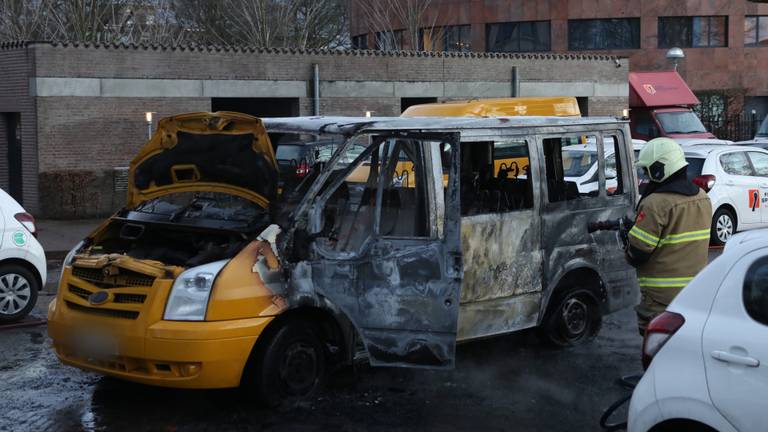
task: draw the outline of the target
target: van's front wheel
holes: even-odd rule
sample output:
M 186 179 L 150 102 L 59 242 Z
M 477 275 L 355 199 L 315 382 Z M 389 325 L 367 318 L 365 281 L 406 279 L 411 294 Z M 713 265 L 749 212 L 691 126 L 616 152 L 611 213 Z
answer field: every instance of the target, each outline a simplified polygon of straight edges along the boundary
M 538 331 L 539 335 L 545 342 L 562 347 L 578 345 L 589 341 L 597 335 L 602 323 L 602 317 L 597 303 L 593 295 L 585 290 L 569 290 L 558 298 L 548 311 Z
M 305 321 L 293 320 L 285 323 L 273 333 L 269 341 L 259 346 L 257 350 L 251 358 L 245 384 L 264 405 L 272 406 L 309 397 L 317 392 L 324 385 L 327 365 L 327 355 L 320 339 Z

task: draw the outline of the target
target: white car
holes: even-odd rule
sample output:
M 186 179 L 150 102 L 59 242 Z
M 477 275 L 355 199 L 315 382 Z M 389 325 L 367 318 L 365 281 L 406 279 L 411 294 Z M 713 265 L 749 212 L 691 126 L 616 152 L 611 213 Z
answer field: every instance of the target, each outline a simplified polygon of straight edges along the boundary
M 589 141 L 585 144 L 573 145 L 564 147 L 562 152 L 565 180 L 576 184 L 580 194 L 596 193 L 599 189 L 598 176 L 597 147 L 594 141 Z M 617 172 L 612 138 L 606 137 L 604 143 L 606 162 L 606 186 L 609 191 L 616 188 L 616 180 Z M 647 141 L 633 139 L 635 158 Z
M 16 321 L 22 319 L 32 310 L 37 300 L 38 292 L 44 285 L 47 275 L 46 258 L 42 247 L 35 237 L 36 229 L 34 218 L 28 213 L 7 193 L 0 189 L 0 323 Z
M 629 409 L 628 428 L 629 432 L 660 431 L 768 431 L 764 415 L 768 406 L 768 229 L 735 235 L 728 243 L 723 253 L 708 266 L 677 296 L 664 313 L 650 323 L 643 345 L 643 362 L 650 365 L 634 390 Z
M 688 178 L 708 192 L 712 204 L 713 214 L 711 240 L 714 245 L 724 245 L 735 232 L 750 229 L 768 227 L 768 151 L 758 148 L 721 144 L 687 145 L 683 147 L 688 164 Z

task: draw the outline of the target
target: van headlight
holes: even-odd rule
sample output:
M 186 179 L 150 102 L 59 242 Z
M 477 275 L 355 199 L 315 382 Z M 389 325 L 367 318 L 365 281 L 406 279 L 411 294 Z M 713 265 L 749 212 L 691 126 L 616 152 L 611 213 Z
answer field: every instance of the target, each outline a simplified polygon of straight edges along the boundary
M 163 319 L 181 321 L 204 321 L 207 309 L 208 301 L 217 275 L 230 260 L 222 260 L 187 269 L 174 282 L 167 303 Z

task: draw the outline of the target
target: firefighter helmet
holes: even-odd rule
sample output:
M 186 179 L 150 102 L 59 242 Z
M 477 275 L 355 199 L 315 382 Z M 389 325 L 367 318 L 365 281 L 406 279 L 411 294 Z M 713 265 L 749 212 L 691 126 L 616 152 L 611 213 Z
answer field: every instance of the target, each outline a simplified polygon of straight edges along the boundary
M 659 183 L 664 181 L 676 172 L 688 165 L 682 149 L 678 143 L 670 138 L 663 137 L 653 139 L 646 144 L 644 148 L 640 151 L 636 165 L 644 169 L 650 180 Z

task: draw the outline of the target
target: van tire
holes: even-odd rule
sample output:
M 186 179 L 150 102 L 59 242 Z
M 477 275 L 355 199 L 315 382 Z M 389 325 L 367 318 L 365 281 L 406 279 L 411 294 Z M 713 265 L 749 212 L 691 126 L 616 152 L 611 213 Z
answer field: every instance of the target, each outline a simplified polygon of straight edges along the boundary
M 563 291 L 561 295 L 554 299 L 537 332 L 540 338 L 546 343 L 558 347 L 567 347 L 579 345 L 589 342 L 598 334 L 602 324 L 602 315 L 598 304 L 593 294 L 585 289 L 571 288 Z
M 14 322 L 22 319 L 28 315 L 35 306 L 38 298 L 38 292 L 40 288 L 38 280 L 28 269 L 16 264 L 5 264 L 0 266 L 0 323 Z M 9 303 L 6 303 L 6 297 L 13 291 L 13 297 L 9 299 Z
M 288 320 L 280 325 L 263 344 L 257 344 L 251 356 L 244 378 L 243 386 L 249 394 L 257 398 L 264 406 L 275 407 L 308 398 L 320 391 L 325 383 L 328 360 L 327 350 L 309 322 L 301 320 Z
M 715 213 L 712 219 L 711 232 L 711 244 L 715 246 L 724 246 L 730 236 L 736 234 L 737 230 L 737 219 L 731 210 L 725 207 L 720 207 Z M 729 230 L 728 238 L 722 240 L 723 235 L 722 230 Z

